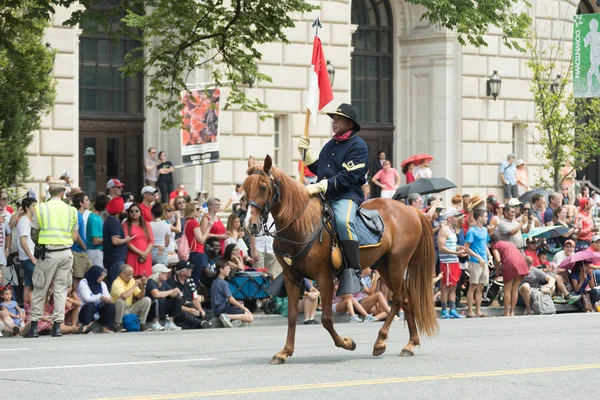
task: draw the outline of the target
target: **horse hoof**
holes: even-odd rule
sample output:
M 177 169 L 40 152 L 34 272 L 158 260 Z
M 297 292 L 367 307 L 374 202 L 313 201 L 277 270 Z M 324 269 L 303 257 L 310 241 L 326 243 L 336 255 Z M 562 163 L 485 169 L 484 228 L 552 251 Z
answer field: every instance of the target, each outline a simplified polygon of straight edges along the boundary
M 413 352 L 409 350 L 404 349 L 400 352 L 399 356 L 402 357 L 410 357 L 414 356 L 414 352 Z
M 386 346 L 382 346 L 384 347 L 374 348 L 373 351 L 373 356 L 377 357 L 378 356 L 382 355 L 386 350 Z
M 277 357 L 273 357 L 271 361 L 270 360 L 270 365 L 280 365 L 285 363 L 286 361 L 285 359 Z
M 354 351 L 356 348 L 356 344 L 354 340 L 353 339 L 349 339 L 351 340 L 351 345 L 349 349 L 347 350 L 351 351 Z

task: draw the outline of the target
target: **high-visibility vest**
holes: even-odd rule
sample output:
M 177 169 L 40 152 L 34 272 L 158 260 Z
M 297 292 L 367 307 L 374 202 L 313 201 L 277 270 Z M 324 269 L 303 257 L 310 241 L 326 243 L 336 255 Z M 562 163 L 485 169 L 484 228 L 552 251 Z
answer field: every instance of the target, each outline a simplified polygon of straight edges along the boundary
M 71 206 L 62 201 L 54 200 L 43 203 L 38 203 L 35 208 L 40 230 L 37 243 L 47 245 L 58 245 L 73 246 L 72 231 L 78 220 L 77 210 Z

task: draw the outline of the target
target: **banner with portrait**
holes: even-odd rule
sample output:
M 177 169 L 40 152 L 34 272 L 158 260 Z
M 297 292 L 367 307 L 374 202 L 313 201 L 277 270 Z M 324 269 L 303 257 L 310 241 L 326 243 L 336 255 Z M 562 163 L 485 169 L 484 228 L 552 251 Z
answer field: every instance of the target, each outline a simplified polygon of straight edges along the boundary
M 217 162 L 219 161 L 218 127 L 219 117 L 220 88 L 212 88 L 210 89 L 203 89 L 184 91 L 181 94 L 183 106 L 182 110 L 183 126 L 181 130 L 181 151 L 183 164 L 187 166 L 194 165 L 200 165 Z
M 600 14 L 580 14 L 574 16 L 573 57 L 573 83 L 574 97 L 579 98 L 596 98 L 600 97 L 600 33 L 599 29 L 600 23 Z

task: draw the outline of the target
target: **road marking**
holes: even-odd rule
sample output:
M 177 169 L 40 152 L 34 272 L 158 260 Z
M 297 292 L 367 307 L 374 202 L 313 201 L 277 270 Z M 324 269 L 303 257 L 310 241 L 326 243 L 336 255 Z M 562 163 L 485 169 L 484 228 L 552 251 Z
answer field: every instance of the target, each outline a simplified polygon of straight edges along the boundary
M 89 368 L 113 366 L 120 366 L 143 365 L 153 364 L 174 363 L 186 363 L 202 361 L 213 361 L 217 358 L 199 358 L 197 359 L 189 359 L 167 360 L 142 361 L 136 362 L 107 363 L 103 364 L 84 364 L 56 366 L 29 367 L 21 368 L 0 369 L 0 373 L 3 372 L 30 371 L 63 369 L 84 368 Z
M 28 348 L 13 348 L 9 349 L 0 349 L 0 351 L 26 351 L 30 349 Z
M 187 393 L 156 395 L 149 395 L 111 398 L 95 399 L 98 400 L 126 400 L 149 399 L 169 399 L 209 397 L 239 395 L 262 393 L 295 391 L 317 389 L 324 389 L 344 387 L 363 386 L 431 381 L 457 379 L 468 379 L 473 378 L 546 373 L 600 369 L 600 364 L 586 364 L 569 366 L 537 368 L 514 370 L 505 370 L 456 374 L 420 376 L 414 377 L 394 378 L 390 378 L 356 381 L 349 381 L 281 386 L 250 388 Z

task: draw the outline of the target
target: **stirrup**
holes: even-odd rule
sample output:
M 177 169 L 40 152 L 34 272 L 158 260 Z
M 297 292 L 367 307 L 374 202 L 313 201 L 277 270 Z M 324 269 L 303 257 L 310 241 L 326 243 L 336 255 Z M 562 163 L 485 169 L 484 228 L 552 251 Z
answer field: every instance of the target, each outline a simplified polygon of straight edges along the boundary
M 358 272 L 356 270 L 349 268 L 345 268 L 342 273 L 339 279 L 339 285 L 336 294 L 338 296 L 349 294 L 354 294 L 360 292 L 362 289 L 362 284 L 358 276 Z
M 284 280 L 283 273 L 280 273 L 270 284 L 266 289 L 266 292 L 276 297 L 284 298 L 287 297 L 287 293 Z

